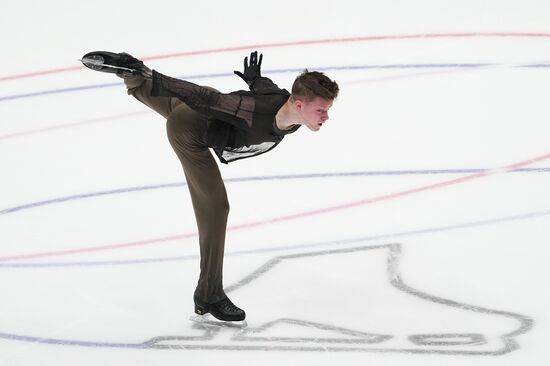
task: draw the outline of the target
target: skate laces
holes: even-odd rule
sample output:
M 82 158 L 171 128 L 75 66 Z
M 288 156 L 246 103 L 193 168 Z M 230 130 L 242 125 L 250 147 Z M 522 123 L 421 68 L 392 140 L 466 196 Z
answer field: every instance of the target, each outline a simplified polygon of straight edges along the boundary
M 217 305 L 218 305 L 219 309 L 225 312 L 238 312 L 242 310 L 235 305 L 234 305 L 230 299 L 226 297 L 227 298 L 221 299 Z

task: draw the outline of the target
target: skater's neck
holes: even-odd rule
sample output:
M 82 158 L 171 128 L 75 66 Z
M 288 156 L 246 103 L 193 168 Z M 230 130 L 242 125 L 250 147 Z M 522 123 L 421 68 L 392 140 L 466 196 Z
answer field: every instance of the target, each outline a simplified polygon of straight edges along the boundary
M 276 115 L 276 123 L 277 127 L 281 130 L 287 130 L 293 127 L 293 126 L 303 124 L 302 118 L 300 114 L 296 108 L 292 96 L 287 101 L 279 110 Z

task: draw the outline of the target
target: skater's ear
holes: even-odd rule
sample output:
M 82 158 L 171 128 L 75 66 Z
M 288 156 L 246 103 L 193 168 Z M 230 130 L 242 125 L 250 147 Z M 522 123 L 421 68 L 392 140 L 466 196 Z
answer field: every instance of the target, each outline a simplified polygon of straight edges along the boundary
M 293 95 L 290 98 L 292 104 L 295 108 L 300 109 L 302 108 L 304 103 L 304 99 Z

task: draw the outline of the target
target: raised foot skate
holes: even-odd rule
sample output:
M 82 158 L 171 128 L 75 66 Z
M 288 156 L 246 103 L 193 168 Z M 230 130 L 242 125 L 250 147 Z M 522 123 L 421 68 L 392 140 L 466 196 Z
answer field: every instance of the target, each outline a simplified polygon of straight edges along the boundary
M 80 60 L 83 64 L 85 66 L 95 71 L 114 73 L 121 77 L 126 78 L 137 76 L 141 76 L 147 78 L 151 78 L 152 74 L 151 70 L 143 64 L 143 62 L 126 53 L 116 53 L 105 51 L 94 51 L 86 54 Z

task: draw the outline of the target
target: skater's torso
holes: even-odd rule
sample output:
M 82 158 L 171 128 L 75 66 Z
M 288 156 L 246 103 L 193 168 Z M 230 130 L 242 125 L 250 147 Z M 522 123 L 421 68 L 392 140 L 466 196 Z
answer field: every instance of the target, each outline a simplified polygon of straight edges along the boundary
M 207 145 L 212 147 L 221 162 L 225 163 L 262 154 L 272 149 L 280 143 L 285 135 L 297 131 L 298 125 L 283 131 L 278 128 L 275 121 L 275 117 L 280 108 L 285 104 L 290 95 L 286 90 L 278 88 L 270 79 L 262 77 L 256 80 L 251 86 L 249 91 L 238 91 L 228 94 L 224 94 L 207 87 L 200 86 L 190 82 L 173 78 L 154 72 L 153 81 L 153 95 L 166 96 L 175 96 L 203 115 L 208 118 Z
M 275 117 L 278 111 L 288 99 L 289 95 L 276 94 L 266 95 L 254 95 L 250 92 L 234 92 L 249 98 L 254 98 L 255 106 L 250 123 L 250 127 L 244 128 L 239 128 L 234 125 L 230 124 L 218 119 L 211 119 L 209 125 L 207 136 L 208 143 L 220 158 L 228 162 L 244 158 L 255 156 L 268 151 L 272 149 L 283 140 L 284 135 L 295 132 L 299 126 L 284 131 L 277 128 Z

